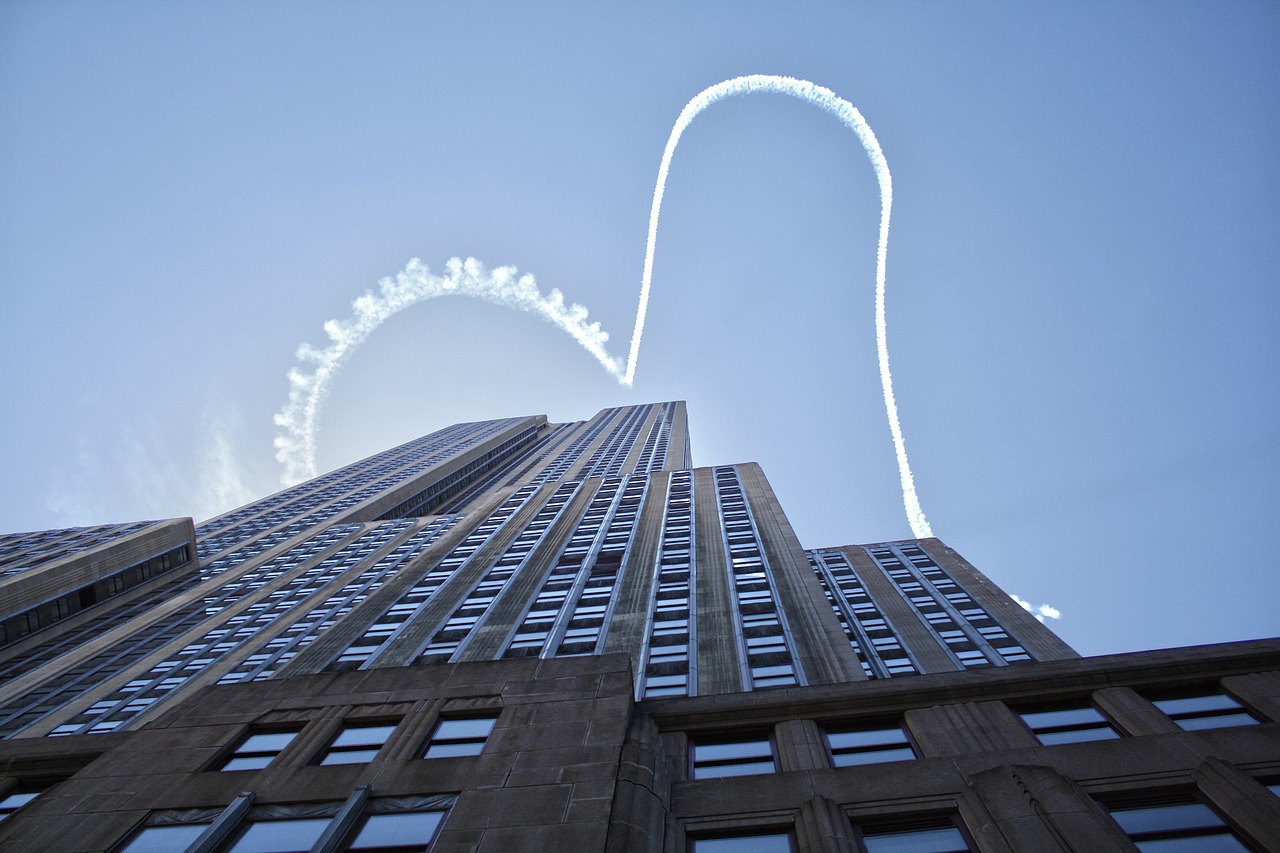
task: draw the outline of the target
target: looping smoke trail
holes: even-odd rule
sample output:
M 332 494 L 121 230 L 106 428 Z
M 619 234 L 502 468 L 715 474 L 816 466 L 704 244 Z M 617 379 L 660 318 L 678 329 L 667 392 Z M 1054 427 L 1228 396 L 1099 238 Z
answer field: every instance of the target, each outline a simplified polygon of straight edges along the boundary
M 290 392 L 284 408 L 274 416 L 274 423 L 285 431 L 274 439 L 277 459 L 286 467 L 280 478 L 286 486 L 316 476 L 316 428 L 318 415 L 328 396 L 333 381 L 341 366 L 383 321 L 412 304 L 448 294 L 470 296 L 513 309 L 533 313 L 567 332 L 615 378 L 624 379 L 621 361 L 610 356 L 604 346 L 609 337 L 597 323 L 587 323 L 588 309 L 576 303 L 566 305 L 562 292 L 555 288 L 543 296 L 531 274 L 519 275 L 514 267 L 506 266 L 488 270 L 475 258 L 448 260 L 444 276 L 435 274 L 415 257 L 397 276 L 380 279 L 377 292 L 367 291 L 352 303 L 353 314 L 346 320 L 328 320 L 323 326 L 332 343 L 322 350 L 303 343 L 295 353 L 299 361 L 314 363 L 314 370 L 308 373 L 296 367 L 289 371 Z
M 783 76 L 751 75 L 730 79 L 705 89 L 688 102 L 678 117 L 667 142 L 660 165 L 651 210 L 641 290 L 624 382 L 628 386 L 633 380 L 647 311 L 659 215 L 670 164 L 681 135 L 701 112 L 718 101 L 733 96 L 766 92 L 792 96 L 819 107 L 834 116 L 857 135 L 870 160 L 880 188 L 881 214 L 877 255 L 875 305 L 876 342 L 884 401 L 898 464 L 905 508 L 909 524 L 917 538 L 932 537 L 932 531 L 920 506 L 908 460 L 895 399 L 889 365 L 885 311 L 885 276 L 892 195 L 891 175 L 881 148 L 871 128 L 856 108 L 830 90 L 808 81 Z
M 784 94 L 802 99 L 832 114 L 857 135 L 870 160 L 881 190 L 881 216 L 877 255 L 875 303 L 876 340 L 883 396 L 899 469 L 905 510 L 915 537 L 933 536 L 919 503 L 906 452 L 889 367 L 885 310 L 885 275 L 892 194 L 891 173 L 874 133 L 855 107 L 826 88 L 807 81 L 782 76 L 752 75 L 732 79 L 709 87 L 689 101 L 677 119 L 664 150 L 652 203 L 640 297 L 626 366 L 608 354 L 604 345 L 608 338 L 597 323 L 586 323 L 587 310 L 576 303 L 567 307 L 558 289 L 544 297 L 529 274 L 517 278 L 515 268 L 503 267 L 488 273 L 476 259 L 448 261 L 448 276 L 435 276 L 415 258 L 395 279 L 382 278 L 378 295 L 367 292 L 353 303 L 354 315 L 347 321 L 330 320 L 323 326 L 333 343 L 322 351 L 303 343 L 296 357 L 316 364 L 312 373 L 291 369 L 289 399 L 274 421 L 286 431 L 275 438 L 276 458 L 286 466 L 281 480 L 288 485 L 315 475 L 315 439 L 317 418 L 337 371 L 365 339 L 388 317 L 416 302 L 447 294 L 467 295 L 541 316 L 571 334 L 624 387 L 633 384 L 650 292 L 658 222 L 670 164 L 681 135 L 703 109 L 726 97 L 763 92 Z

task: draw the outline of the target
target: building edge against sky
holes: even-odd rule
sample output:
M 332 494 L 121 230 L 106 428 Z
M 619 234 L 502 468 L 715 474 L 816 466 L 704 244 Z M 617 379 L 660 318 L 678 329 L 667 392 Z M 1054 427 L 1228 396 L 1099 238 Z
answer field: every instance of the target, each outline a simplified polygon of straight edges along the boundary
M 893 821 L 873 809 L 868 831 L 854 820 L 866 796 L 834 767 L 1033 749 L 1018 760 L 1051 766 L 1067 812 L 1093 809 L 1089 831 L 1122 844 L 1101 810 L 1130 801 L 1077 791 L 1081 770 L 1046 745 L 1077 741 L 1093 771 L 1150 733 L 1186 747 L 1176 708 L 1159 702 L 1206 704 L 1203 728 L 1255 752 L 1248 769 L 1219 770 L 1262 815 L 1271 814 L 1266 774 L 1280 775 L 1275 745 L 1277 666 L 1274 641 L 1182 650 L 1185 661 L 1169 665 L 1169 652 L 1085 660 L 937 538 L 805 550 L 755 463 L 692 469 L 683 402 L 608 408 L 589 420 L 551 425 L 545 417 L 520 417 L 451 426 L 193 526 L 187 519 L 0 536 L 0 794 L 19 798 L 22 810 L 0 828 L 35 842 L 41 813 L 97 814 L 82 845 L 74 849 L 144 849 L 138 840 L 168 834 L 196 845 L 185 849 L 249 849 L 253 836 L 308 819 L 323 835 L 312 849 L 384 849 L 359 837 L 400 821 L 428 827 L 438 849 L 499 849 L 515 840 L 577 838 L 587 849 L 669 849 L 716 833 L 778 827 L 777 837 L 803 849 L 875 849 L 877 833 L 893 836 Z M 176 792 L 100 808 L 102 757 L 157 733 L 185 731 L 171 770 Z M 937 792 L 910 832 L 953 834 L 975 850 L 1018 835 L 1002 817 L 985 843 L 953 778 L 931 774 Z M 547 729 L 548 748 L 579 751 L 533 755 L 540 745 L 484 746 L 507 728 L 538 725 L 555 708 L 602 719 L 592 731 Z M 699 785 L 699 743 L 715 777 L 740 776 L 750 815 L 782 809 L 772 824 L 724 811 Z M 565 796 L 559 820 L 514 812 L 498 819 L 481 790 L 497 786 L 532 798 Z M 823 770 L 835 792 L 820 820 L 797 797 L 799 781 Z M 1175 783 L 1173 806 L 1198 806 L 1218 815 L 1202 784 Z M 229 774 L 261 771 L 267 786 L 228 796 Z M 625 754 L 663 783 L 627 778 Z M 200 710 L 209 696 L 230 697 L 226 717 Z M 1066 715 L 1046 742 L 1036 714 Z M 1257 846 L 1257 817 L 1231 824 Z M 491 768 L 461 758 L 477 745 Z M 313 801 L 313 813 L 269 805 Z M 430 749 L 450 751 L 446 775 Z M 288 738 L 275 753 L 247 748 Z
M 104 732 L 133 726 L 204 685 L 354 668 L 621 652 L 632 658 L 639 697 L 725 693 L 769 687 L 842 682 L 1075 656 L 1071 650 L 958 555 L 935 539 L 804 551 L 760 467 L 752 463 L 690 469 L 689 435 L 683 402 L 610 408 L 583 422 L 550 425 L 543 416 L 457 424 L 256 501 L 198 525 L 176 520 L 8 537 L 3 565 L 5 658 L 0 684 L 0 731 L 9 736 Z

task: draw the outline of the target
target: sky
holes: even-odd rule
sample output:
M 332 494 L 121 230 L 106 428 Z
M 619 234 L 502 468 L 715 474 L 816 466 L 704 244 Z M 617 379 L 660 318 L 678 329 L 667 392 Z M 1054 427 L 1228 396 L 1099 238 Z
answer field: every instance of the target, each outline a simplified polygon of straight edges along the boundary
M 636 311 L 655 176 L 670 129 L 685 103 L 705 87 L 741 74 L 780 74 L 814 81 L 855 104 L 879 138 L 895 182 L 887 284 L 888 341 L 897 401 L 921 504 L 935 533 L 1012 594 L 1062 611 L 1050 626 L 1084 655 L 1275 636 L 1280 585 L 1264 543 L 1280 515 L 1280 342 L 1280 164 L 1280 6 L 1263 2 L 678 3 L 116 2 L 10 0 L 0 4 L 0 524 L 5 532 L 183 515 L 202 519 L 282 487 L 273 443 L 299 345 L 326 346 L 325 321 L 349 317 L 353 300 L 417 258 L 437 272 L 454 256 L 517 269 L 587 308 L 625 359 Z M 667 180 L 647 322 L 633 387 L 624 388 L 566 334 L 533 316 L 456 295 L 419 303 L 389 318 L 342 367 L 318 423 L 318 465 L 325 471 L 454 422 L 529 414 L 579 421 L 608 405 L 686 399 L 696 465 L 760 462 L 806 548 L 909 538 L 877 370 L 872 305 L 879 206 L 875 177 L 856 137 L 829 115 L 797 100 L 762 93 L 713 104 L 685 132 Z

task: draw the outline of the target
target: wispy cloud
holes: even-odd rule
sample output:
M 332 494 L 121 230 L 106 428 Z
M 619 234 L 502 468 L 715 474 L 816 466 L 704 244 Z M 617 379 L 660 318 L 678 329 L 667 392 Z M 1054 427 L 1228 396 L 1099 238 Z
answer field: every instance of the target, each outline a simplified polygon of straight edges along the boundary
M 1061 612 L 1056 608 L 1047 604 L 1042 604 L 1038 606 L 1034 606 L 1029 602 L 1021 598 L 1015 594 L 1011 594 L 1011 598 L 1024 609 L 1034 615 L 1037 620 L 1043 623 L 1046 618 L 1053 619 L 1057 619 L 1061 618 Z
M 243 462 L 244 423 L 237 409 L 226 409 L 212 415 L 208 421 L 209 434 L 202 446 L 199 478 L 200 486 L 196 499 L 194 516 L 198 521 L 212 517 L 249 502 L 261 494 L 247 483 L 249 477 Z

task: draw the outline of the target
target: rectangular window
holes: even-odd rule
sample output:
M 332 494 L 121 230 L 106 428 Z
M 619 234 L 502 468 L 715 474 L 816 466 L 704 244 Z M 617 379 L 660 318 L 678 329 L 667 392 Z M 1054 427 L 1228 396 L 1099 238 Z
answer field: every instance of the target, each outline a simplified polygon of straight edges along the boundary
M 369 813 L 359 818 L 338 849 L 331 846 L 343 839 L 332 839 L 324 848 L 379 853 L 423 853 L 433 844 L 454 797 L 406 798 L 419 801 L 412 810 L 405 810 L 406 799 L 374 801 L 368 804 Z M 335 816 L 325 816 L 326 812 L 341 812 L 336 803 L 332 808 L 310 805 L 277 805 L 252 810 L 248 819 L 231 829 L 230 840 L 217 846 L 219 853 L 309 853 L 327 830 L 335 828 Z M 147 825 L 131 836 L 124 846 L 115 849 L 119 853 L 170 853 L 188 848 L 211 824 Z
M 965 853 L 971 850 L 964 836 L 953 819 L 946 817 L 933 817 L 872 824 L 859 827 L 861 848 L 866 853 Z
M 20 789 L 0 799 L 0 822 L 1 822 L 39 796 L 40 790 L 30 790 L 24 791 Z
M 841 767 L 914 759 L 916 755 L 902 726 L 898 725 L 850 728 L 833 728 L 826 731 L 828 745 L 834 766 Z
M 690 840 L 689 847 L 690 853 L 791 853 L 796 849 L 790 832 L 767 832 L 754 834 L 696 838 Z
M 118 849 L 118 853 L 170 853 L 177 850 L 184 850 L 208 828 L 209 824 L 186 824 L 182 825 L 151 826 L 144 827 L 135 834 L 124 847 Z
M 376 814 L 366 817 L 355 833 L 353 839 L 345 849 L 353 851 L 426 851 L 435 838 L 446 815 L 445 811 L 425 811 L 419 812 Z
M 264 768 L 284 749 L 301 730 L 301 727 L 289 730 L 270 732 L 249 733 L 232 752 L 218 769 L 222 771 L 231 771 Z
M 772 741 L 766 736 L 728 738 L 718 737 L 695 741 L 691 749 L 691 778 L 700 779 L 771 773 L 776 771 Z
M 304 853 L 310 849 L 331 822 L 331 818 L 303 818 L 255 821 L 248 823 L 232 844 L 226 848 L 226 853 Z
M 498 714 L 492 716 L 448 718 L 441 719 L 432 734 L 423 755 L 425 759 L 476 755 L 480 754 L 498 719 Z
M 1086 704 L 1049 710 L 1020 712 L 1020 717 L 1036 736 L 1042 745 L 1047 745 L 1117 739 L 1119 734 L 1096 708 Z
M 1138 848 L 1146 853 L 1174 853 L 1178 851 L 1240 851 L 1246 853 L 1249 849 L 1231 830 L 1215 812 L 1189 795 L 1158 795 L 1145 803 L 1132 801 L 1108 806 L 1111 816 Z
M 397 726 L 395 723 L 347 723 L 339 733 L 319 762 L 322 765 L 333 765 L 359 763 L 364 763 L 372 760 Z
M 1153 700 L 1153 704 L 1171 718 L 1178 726 L 1187 731 L 1192 731 L 1254 725 L 1259 721 L 1233 698 L 1219 691 L 1214 692 L 1207 691 Z

